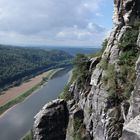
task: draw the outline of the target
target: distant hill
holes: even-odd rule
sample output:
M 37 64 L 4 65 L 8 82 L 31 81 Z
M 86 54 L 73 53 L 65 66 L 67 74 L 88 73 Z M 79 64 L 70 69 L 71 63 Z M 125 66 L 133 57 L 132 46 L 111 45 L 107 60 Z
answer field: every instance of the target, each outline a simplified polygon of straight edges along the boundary
M 24 77 L 36 74 L 36 73 L 40 72 L 49 68 L 53 68 L 61 66 L 68 65 L 73 57 L 69 53 L 59 50 L 51 50 L 49 51 L 41 49 L 36 48 L 18 47 L 13 47 L 4 45 L 0 45 L 0 88 L 4 87 L 6 85 L 14 82 L 15 81 L 19 80 Z
M 74 48 L 70 47 L 42 47 L 43 49 L 48 50 L 56 50 L 54 49 L 59 50 L 61 50 L 66 52 L 74 56 L 79 53 L 82 54 L 93 54 L 99 51 L 101 49 L 99 48 L 85 48 L 87 47 L 83 48 L 73 47 Z

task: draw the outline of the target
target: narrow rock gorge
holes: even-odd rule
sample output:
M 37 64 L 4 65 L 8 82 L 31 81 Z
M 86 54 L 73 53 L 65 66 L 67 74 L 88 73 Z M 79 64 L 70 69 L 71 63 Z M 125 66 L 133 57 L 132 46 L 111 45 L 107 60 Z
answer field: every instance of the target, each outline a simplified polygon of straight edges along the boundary
M 87 63 L 88 64 L 87 71 L 88 75 L 84 81 L 84 85 L 79 86 L 78 82 L 78 78 L 75 79 L 69 88 L 72 99 L 66 102 L 65 100 L 59 99 L 50 103 L 43 108 L 35 118 L 35 121 L 33 129 L 34 139 L 37 140 L 105 140 L 140 140 L 140 57 L 139 53 L 140 49 L 140 0 L 114 0 L 114 13 L 113 20 L 114 26 L 110 35 L 107 40 L 107 44 L 105 49 L 102 54 L 90 59 Z

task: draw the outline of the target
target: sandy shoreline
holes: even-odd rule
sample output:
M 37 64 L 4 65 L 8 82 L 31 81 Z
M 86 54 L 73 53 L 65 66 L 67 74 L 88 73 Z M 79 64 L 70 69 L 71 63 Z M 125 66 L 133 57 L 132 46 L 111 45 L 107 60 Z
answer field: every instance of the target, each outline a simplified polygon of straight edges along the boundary
M 17 105 L 21 102 L 18 103 L 14 105 L 8 109 L 5 110 L 7 111 L 4 111 L 1 115 L 0 113 L 0 118 L 1 118 L 9 111 L 13 108 L 17 106 L 15 105 Z M 35 93 L 42 87 L 39 88 L 36 90 L 31 94 L 27 97 L 25 99 L 23 102 L 24 102 Z M 19 94 L 19 96 L 20 96 L 20 95 Z
M 50 73 L 54 72 L 52 71 L 54 70 L 50 70 L 48 71 L 43 73 L 39 75 L 34 77 L 35 78 L 32 78 L 29 80 L 23 83 L 19 86 L 14 87 L 7 89 L 9 90 L 4 91 L 5 94 L 1 95 L 0 96 L 0 106 L 2 106 L 12 100 L 16 98 L 16 97 L 21 95 L 25 92 L 41 82 L 43 77 L 49 77 Z

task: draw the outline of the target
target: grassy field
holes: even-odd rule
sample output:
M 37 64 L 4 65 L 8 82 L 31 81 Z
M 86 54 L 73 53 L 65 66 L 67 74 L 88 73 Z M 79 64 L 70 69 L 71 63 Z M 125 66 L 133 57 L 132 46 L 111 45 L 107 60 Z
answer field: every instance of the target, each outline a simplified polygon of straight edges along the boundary
M 0 115 L 10 108 L 19 103 L 25 100 L 26 98 L 27 97 L 37 90 L 39 88 L 45 83 L 47 82 L 47 80 L 51 79 L 55 73 L 56 73 L 61 70 L 63 69 L 61 68 L 57 69 L 55 69 L 50 71 L 47 77 L 43 77 L 41 82 L 37 84 L 31 88 L 27 90 L 27 91 L 22 94 L 18 96 L 14 99 L 5 104 L 1 106 L 0 107 Z

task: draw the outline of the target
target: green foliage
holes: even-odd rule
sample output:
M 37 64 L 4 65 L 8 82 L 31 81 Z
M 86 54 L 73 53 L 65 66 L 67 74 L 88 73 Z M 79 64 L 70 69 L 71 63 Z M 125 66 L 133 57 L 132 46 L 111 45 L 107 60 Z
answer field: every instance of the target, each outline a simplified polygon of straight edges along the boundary
M 138 56 L 138 52 L 137 48 L 134 47 L 133 49 L 122 52 L 121 56 L 119 58 L 119 63 L 117 64 L 122 65 L 126 65 L 130 66 L 134 65 L 136 61 Z
M 83 86 L 84 86 L 85 82 L 87 78 L 87 76 L 88 78 L 90 74 L 89 71 L 89 61 L 88 57 L 82 54 L 78 54 L 75 58 L 73 62 L 74 65 L 74 69 L 72 75 L 71 83 L 75 80 L 77 80 L 78 86 L 79 88 Z
M 108 66 L 108 62 L 107 58 L 105 58 L 101 60 L 100 65 L 103 70 L 106 70 Z
M 140 20 L 136 20 L 134 23 L 133 29 L 134 28 L 135 30 L 139 30 L 140 28 Z
M 79 129 L 82 123 L 80 119 L 76 118 L 75 120 L 74 118 L 74 132 L 77 132 Z
M 135 81 L 136 77 L 135 70 L 135 65 L 131 65 L 131 66 L 125 64 L 121 66 L 120 67 L 120 73 L 118 73 L 118 78 L 120 79 L 121 83 L 121 89 L 123 93 L 124 98 L 129 99 L 130 96 L 132 91 L 134 88 Z
M 78 133 L 74 135 L 74 140 L 82 140 L 81 135 L 82 134 Z
M 43 82 L 47 82 L 48 81 L 48 77 L 43 77 L 42 80 Z
M 134 86 L 132 82 L 128 84 L 127 85 L 125 89 L 124 95 L 123 95 L 125 99 L 129 99 L 131 97 L 131 93 L 134 89 Z
M 115 71 L 115 69 L 114 65 L 108 63 L 107 59 L 105 59 L 101 60 L 101 66 L 105 71 L 106 72 L 104 76 L 103 77 L 104 85 L 105 85 L 108 92 L 108 101 L 113 101 L 111 102 L 115 105 L 125 99 L 129 99 L 130 96 L 133 89 L 134 89 L 135 77 L 136 79 L 135 70 L 135 65 L 136 61 L 138 58 L 138 54 L 137 41 L 139 30 L 140 23 L 136 23 L 131 29 L 127 30 L 121 39 L 119 46 L 119 47 L 121 51 L 118 63 L 120 67 L 120 69 L 119 71 Z
M 108 64 L 108 66 L 106 70 L 105 71 L 106 73 L 104 77 L 103 78 L 104 83 L 106 87 L 106 89 L 108 93 L 108 98 L 107 96 L 108 101 L 112 102 L 115 106 L 116 105 L 121 102 L 124 98 L 124 95 L 122 95 L 122 91 L 118 85 L 117 81 L 118 77 L 118 73 L 115 71 L 115 67 L 114 64 Z
M 73 98 L 72 97 L 72 96 L 69 90 L 71 84 L 72 84 L 75 80 L 77 84 L 77 88 L 80 89 L 83 87 L 87 78 L 87 76 L 88 78 L 90 74 L 89 71 L 89 61 L 88 57 L 83 54 L 77 54 L 77 55 L 73 61 L 74 68 L 72 73 L 72 77 L 68 85 L 65 86 L 64 91 L 60 94 L 60 98 L 65 99 L 67 101 Z
M 102 54 L 105 50 L 107 46 L 108 42 L 108 41 L 109 40 L 105 39 L 102 44 L 102 47 L 101 52 Z
M 136 61 L 138 58 L 138 54 L 137 41 L 139 30 L 139 23 L 135 23 L 133 27 L 133 28 L 130 29 L 126 31 L 122 38 L 119 46 L 122 52 L 121 53 L 118 64 L 120 65 L 120 72 L 118 74 L 118 78 L 120 79 L 122 86 L 121 84 L 121 89 L 123 93 L 123 95 L 125 99 L 129 99 L 130 96 L 132 91 L 134 88 L 134 84 L 136 76 L 135 73 L 135 65 Z
M 131 30 L 127 30 L 121 40 L 120 44 L 119 48 L 120 47 L 122 51 L 128 51 L 133 49 L 131 48 L 135 49 L 136 48 L 136 44 L 139 31 L 134 29 L 129 29 Z
M 84 86 L 86 82 L 91 75 L 91 72 L 89 72 L 89 65 L 90 67 L 89 59 L 88 57 L 82 54 L 77 54 L 77 55 L 74 60 L 73 62 L 74 66 L 73 72 L 72 75 L 71 81 L 70 83 L 74 82 L 75 81 L 76 81 L 77 89 L 81 89 L 85 87 Z M 90 55 L 90 57 L 101 56 L 105 49 L 106 49 L 108 41 L 106 38 L 102 44 L 102 49 L 98 53 L 94 55 Z M 101 66 L 102 64 L 103 69 L 106 69 L 107 67 L 107 58 L 106 60 L 102 60 Z
M 78 55 L 74 58 L 73 63 L 76 68 L 80 71 L 81 71 L 85 70 L 87 65 L 88 59 L 88 57 L 83 54 L 76 54 Z
M 75 118 L 77 119 L 74 119 L 74 124 L 73 122 L 74 129 L 73 136 L 74 140 L 82 140 L 82 134 L 84 133 L 85 129 L 83 126 L 83 124 L 82 120 L 79 119 L 79 118 Z
M 106 74 L 103 78 L 104 83 L 106 86 L 106 88 L 108 92 L 108 98 L 116 98 L 116 87 L 117 89 L 116 84 L 116 75 L 115 68 L 113 64 L 108 64 L 108 66 L 106 70 Z
M 120 81 L 121 85 L 119 88 L 122 93 L 122 98 L 125 99 L 129 99 L 131 95 L 132 90 L 134 89 L 134 85 L 136 77 L 135 73 L 135 65 L 136 61 L 138 58 L 138 51 L 137 46 L 136 44 L 138 35 L 138 31 L 136 28 L 136 27 L 126 31 L 126 32 L 122 38 L 120 47 L 122 51 L 122 52 L 119 58 L 119 63 L 118 63 L 120 66 L 120 72 L 118 73 L 118 77 Z
M 72 99 L 71 92 L 70 94 L 69 88 L 70 84 L 69 84 L 65 86 L 63 91 L 60 95 L 59 98 L 63 99 L 67 101 L 71 99 Z
M 52 51 L 48 51 L 40 49 L 34 48 L 26 48 L 6 46 L 0 45 L 0 88 L 2 88 L 15 82 L 16 81 L 20 80 L 23 78 L 31 76 L 31 77 L 47 69 L 53 68 L 70 64 L 71 62 L 72 56 L 65 52 L 61 51 L 54 50 Z
M 114 65 L 109 64 L 107 73 L 108 81 L 108 90 L 113 91 L 111 90 L 116 90 L 116 74 Z
M 108 41 L 109 40 L 105 39 L 102 44 L 102 47 L 100 51 L 94 54 L 90 55 L 90 57 L 98 57 L 102 56 L 102 55 L 106 48 L 108 43 Z

